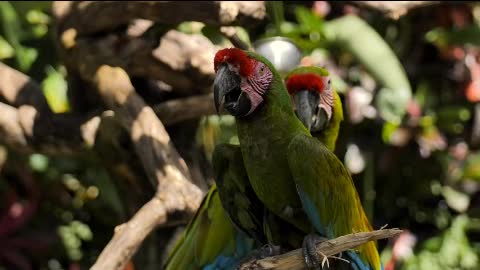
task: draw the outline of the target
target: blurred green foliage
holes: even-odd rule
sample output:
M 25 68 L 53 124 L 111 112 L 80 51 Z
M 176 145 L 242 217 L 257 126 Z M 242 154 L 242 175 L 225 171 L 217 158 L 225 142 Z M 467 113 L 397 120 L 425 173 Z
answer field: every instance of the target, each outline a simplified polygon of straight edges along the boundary
M 419 269 L 478 269 L 480 262 L 480 249 L 472 247 L 467 237 L 466 231 L 469 223 L 469 218 L 463 215 L 459 215 L 453 220 L 451 225 L 442 235 L 428 239 L 422 244 L 421 251 L 415 256 L 409 258 L 402 269 L 410 270 Z
M 111 237 L 113 228 L 124 220 L 126 215 L 122 197 L 100 162 L 91 156 L 68 158 L 49 157 L 41 154 L 33 154 L 27 157 L 20 156 L 12 150 L 6 165 L 17 162 L 26 163 L 35 177 L 36 185 L 31 187 L 41 192 L 42 201 L 33 218 L 17 234 L 28 236 L 33 231 L 38 231 L 50 243 L 40 257 L 35 252 L 31 253 L 18 251 L 12 246 L 11 250 L 19 253 L 14 253 L 17 259 L 7 260 L 0 260 L 0 269 L 47 269 L 68 269 L 80 263 L 84 269 L 92 264 L 103 247 Z M 58 58 L 52 32 L 51 1 L 28 2 L 24 1 L 14 2 L 0 1 L 0 60 L 30 76 L 41 83 L 43 92 L 52 111 L 56 113 L 65 113 L 70 111 L 70 104 L 68 98 L 68 87 L 65 70 Z M 7 203 L 5 194 L 19 185 L 11 181 L 4 168 L 0 183 L 1 205 Z M 30 240 L 25 243 L 33 247 L 39 242 L 35 237 Z M 1 236 L 11 237 L 14 244 L 14 236 Z
M 318 8 L 323 2 L 272 2 L 267 5 L 271 20 L 251 30 L 236 26 L 237 35 L 249 45 L 262 38 L 280 35 L 291 38 L 301 49 L 305 56 L 302 63 L 323 66 L 331 71 L 334 87 L 342 96 L 345 118 L 337 147 L 337 155 L 345 161 L 356 169 L 352 173 L 365 207 L 376 228 L 389 224 L 394 227 L 407 228 L 418 240 L 416 245 L 403 244 L 400 240 L 388 242 L 380 241 L 384 265 L 392 261 L 401 246 L 412 254 L 395 262 L 395 269 L 480 269 L 480 149 L 471 139 L 478 117 L 475 108 L 478 102 L 466 99 L 465 89 L 472 81 L 472 69 L 466 65 L 467 54 L 478 58 L 480 10 L 478 4 L 464 3 L 456 8 L 423 10 L 403 17 L 396 21 L 387 19 L 372 11 L 358 11 L 344 3 L 329 2 L 330 11 Z M 2 211 L 12 190 L 19 193 L 22 200 L 29 200 L 23 191 L 20 173 L 13 167 L 23 163 L 34 178 L 42 199 L 34 216 L 14 234 L 0 236 L 10 239 L 37 231 L 55 240 L 42 257 L 18 251 L 18 264 L 30 263 L 34 269 L 67 269 L 71 267 L 88 268 L 111 237 L 114 226 L 124 221 L 129 212 L 126 202 L 130 199 L 129 194 L 122 194 L 116 182 L 110 178 L 104 164 L 89 152 L 79 157 L 51 157 L 39 154 L 25 156 L 9 148 L 6 169 L 0 175 L 0 207 Z M 55 49 L 50 1 L 26 2 L 0 1 L 0 60 L 39 81 L 49 105 L 54 113 L 69 113 L 72 109 L 68 93 L 67 73 Z M 212 115 L 200 120 L 196 141 L 208 160 L 216 144 L 222 142 L 238 144 L 233 117 Z M 218 27 L 196 22 L 183 22 L 175 27 L 186 34 L 202 34 L 219 46 L 232 46 Z M 0 260 L 0 269 L 11 269 L 11 264 Z M 38 241 L 30 239 L 32 247 Z M 144 248 L 155 246 L 149 242 Z
M 66 74 L 58 71 L 51 67 L 47 67 L 46 71 L 47 75 L 42 84 L 43 91 L 49 105 L 53 112 L 58 113 L 62 113 L 70 111 L 70 105 L 68 99 L 68 85 L 65 79 Z

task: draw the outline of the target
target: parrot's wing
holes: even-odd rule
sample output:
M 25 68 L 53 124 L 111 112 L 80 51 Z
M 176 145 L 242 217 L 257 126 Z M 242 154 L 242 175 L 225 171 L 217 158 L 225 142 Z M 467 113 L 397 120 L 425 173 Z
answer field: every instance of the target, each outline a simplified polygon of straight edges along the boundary
M 221 203 L 217 188 L 214 184 L 208 193 L 205 197 L 195 215 L 185 230 L 182 237 L 178 240 L 169 257 L 165 266 L 165 270 L 182 269 L 190 270 L 197 269 L 202 269 L 206 266 L 218 263 L 219 259 L 224 261 L 234 257 L 240 245 L 244 244 L 248 246 L 253 246 L 253 240 L 239 237 L 238 232 L 234 227 L 232 223 L 228 221 L 228 216 Z
M 288 148 L 288 163 L 298 191 L 304 210 L 318 233 L 329 238 L 333 238 L 352 233 L 369 231 L 373 230 L 365 214 L 351 176 L 338 158 L 321 143 L 316 139 L 302 134 L 294 137 Z M 374 242 L 369 242 L 359 248 L 361 260 L 374 269 L 380 269 L 380 259 Z M 370 269 L 364 266 L 359 265 L 359 269 Z
M 266 240 L 263 226 L 264 222 L 265 207 L 255 193 L 249 181 L 244 165 L 240 147 L 234 145 L 222 144 L 216 146 L 212 158 L 216 183 L 222 203 L 232 221 L 238 228 L 251 237 L 261 243 L 266 243 Z

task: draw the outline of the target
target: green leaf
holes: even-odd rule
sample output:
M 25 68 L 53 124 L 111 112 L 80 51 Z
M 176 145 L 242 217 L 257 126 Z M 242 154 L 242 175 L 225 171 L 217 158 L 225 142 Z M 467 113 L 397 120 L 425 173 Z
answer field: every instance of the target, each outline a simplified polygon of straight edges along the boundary
M 382 138 L 385 143 L 389 143 L 391 139 L 392 136 L 398 128 L 399 126 L 396 124 L 390 122 L 386 122 L 383 126 L 382 131 Z
M 297 6 L 295 10 L 295 14 L 296 18 L 300 25 L 303 31 L 307 33 L 315 32 L 319 33 L 323 32 L 323 22 L 322 18 L 312 12 L 311 10 L 301 6 Z
M 395 124 L 399 124 L 404 116 L 407 104 L 406 104 L 410 99 L 409 92 L 404 89 L 394 89 L 382 88 L 378 93 L 376 99 L 376 106 L 378 109 L 380 116 L 387 121 Z
M 280 30 L 283 36 L 284 35 L 292 35 L 290 36 L 298 35 L 301 33 L 300 29 L 297 24 L 296 24 L 289 22 L 282 22 L 280 25 Z
M 45 156 L 41 154 L 32 154 L 29 160 L 30 166 L 34 171 L 43 172 L 48 168 L 49 161 L 48 157 Z
M 464 122 L 469 121 L 471 117 L 471 113 L 467 107 L 459 106 L 444 106 L 446 107 L 439 108 L 436 115 L 437 120 L 436 121 L 438 127 L 444 130 L 453 134 L 459 134 L 463 132 L 464 126 Z
M 469 196 L 452 188 L 446 185 L 443 189 L 442 194 L 446 200 L 446 201 L 450 208 L 454 209 L 458 212 L 464 212 L 467 210 L 470 203 L 470 199 Z
M 81 240 L 86 241 L 91 241 L 93 237 L 93 234 L 89 226 L 77 220 L 71 222 L 71 226 L 72 230 Z
M 425 38 L 428 42 L 434 43 L 441 47 L 444 47 L 450 45 L 469 45 L 480 46 L 480 28 L 478 24 L 473 24 L 463 29 L 448 30 L 441 28 L 436 28 L 426 33 Z
M 412 94 L 411 87 L 403 67 L 397 57 L 392 50 L 379 34 L 369 25 L 357 16 L 349 15 L 340 18 L 325 22 L 325 35 L 328 41 L 333 44 L 341 47 L 351 53 L 384 88 L 380 91 L 377 103 L 380 115 L 386 120 L 397 124 L 402 119 L 406 112 L 406 107 L 411 98 Z
M 19 64 L 19 69 L 23 71 L 28 71 L 33 63 L 34 63 L 38 56 L 38 51 L 35 49 L 22 46 L 17 46 L 15 49 L 17 58 L 18 66 Z
M 464 270 L 471 269 L 477 269 L 480 261 L 479 256 L 475 251 L 470 242 L 466 234 L 467 226 L 470 218 L 464 215 L 460 215 L 455 218 L 452 223 L 450 228 L 445 231 L 441 236 L 436 236 L 425 241 L 420 250 L 413 256 L 408 259 L 401 269 L 405 270 L 424 269 L 460 269 Z
M 423 248 L 430 251 L 435 252 L 439 251 L 441 247 L 442 243 L 442 238 L 440 237 L 432 237 L 424 242 L 423 244 Z
M 237 26 L 235 28 L 237 32 L 236 33 L 239 39 L 247 44 L 251 47 L 251 42 L 250 37 L 248 32 L 245 28 Z
M 199 127 L 197 131 L 197 140 L 198 144 L 202 146 L 208 158 L 210 159 L 213 152 L 214 148 L 217 144 L 224 143 L 229 143 L 238 144 L 238 140 L 237 131 L 235 125 L 235 118 L 230 115 L 225 115 L 219 116 L 215 115 L 211 115 L 203 118 Z
M 10 1 L 11 4 L 20 16 L 26 16 L 27 13 L 32 10 L 38 10 L 45 13 L 51 12 L 52 5 L 52 1 Z
M 47 68 L 47 76 L 42 83 L 43 92 L 52 111 L 56 113 L 62 113 L 70 111 L 70 105 L 68 99 L 68 85 L 63 75 L 51 67 Z
M 48 15 L 41 11 L 37 9 L 31 9 L 33 10 L 29 10 L 26 15 L 26 19 L 29 23 L 34 24 L 46 24 L 50 23 L 50 18 Z
M 332 81 L 332 85 L 336 92 L 341 93 L 343 94 L 347 92 L 349 86 L 348 85 L 341 77 L 335 74 L 332 74 L 331 77 Z
M 45 36 L 48 32 L 48 27 L 45 25 L 36 25 L 31 28 L 32 33 L 35 38 L 41 38 Z
M 89 183 L 94 183 L 97 188 L 101 191 L 97 199 L 89 203 L 92 204 L 96 204 L 98 208 L 103 209 L 109 209 L 121 219 L 125 218 L 126 215 L 125 210 L 122 204 L 122 199 L 121 195 L 118 191 L 118 189 L 114 182 L 114 180 L 110 178 L 106 171 L 92 168 L 88 168 L 83 179 L 88 180 Z M 109 215 L 112 216 L 112 214 Z
M 207 25 L 201 29 L 201 33 L 210 40 L 213 44 L 218 45 L 220 46 L 229 44 L 229 40 L 222 34 L 218 28 L 218 27 Z
M 389 261 L 392 256 L 392 248 L 390 246 L 386 246 L 381 252 L 380 257 L 382 263 L 384 264 L 388 261 Z
M 0 35 L 0 60 L 7 59 L 13 57 L 15 54 L 13 47 Z
M 463 169 L 463 178 L 467 179 L 471 179 L 476 181 L 480 181 L 480 153 L 476 152 L 475 152 L 471 154 L 470 154 L 467 159 L 465 163 L 465 165 Z
M 267 1 L 267 10 L 270 17 L 271 18 L 272 18 L 276 33 L 273 35 L 278 35 L 281 33 L 280 26 L 285 20 L 284 15 L 284 6 L 282 1 Z
M 435 105 L 437 104 L 437 96 L 436 94 L 430 85 L 430 81 L 426 80 L 427 79 L 422 79 L 418 84 L 416 89 L 414 98 L 417 103 L 422 109 L 425 113 L 426 112 L 433 110 Z
M 26 34 L 23 30 L 21 26 L 21 18 L 17 14 L 15 10 L 11 4 L 7 1 L 0 1 L 0 24 L 4 35 L 9 44 L 14 48 L 15 52 L 15 56 L 18 67 L 21 71 L 28 71 L 33 63 L 37 59 L 38 53 L 36 49 L 25 47 L 21 45 L 21 41 Z
M 188 21 L 186 22 L 181 23 L 177 26 L 177 30 L 183 33 L 188 34 L 197 34 L 202 32 L 200 31 L 204 28 L 205 24 L 200 22 L 196 22 Z

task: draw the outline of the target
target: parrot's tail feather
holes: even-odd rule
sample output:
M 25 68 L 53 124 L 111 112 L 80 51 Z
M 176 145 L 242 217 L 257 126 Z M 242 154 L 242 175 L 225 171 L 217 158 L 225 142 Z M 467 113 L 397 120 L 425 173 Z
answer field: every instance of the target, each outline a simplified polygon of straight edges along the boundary
M 360 254 L 353 251 L 348 251 L 347 254 L 351 262 L 353 269 L 357 270 L 383 270 L 383 265 L 381 264 L 379 256 L 374 242 L 368 242 L 359 248 Z
M 348 251 L 347 254 L 349 258 L 351 263 L 352 269 L 357 270 L 372 270 L 372 269 L 369 265 L 362 261 L 359 255 L 352 251 Z

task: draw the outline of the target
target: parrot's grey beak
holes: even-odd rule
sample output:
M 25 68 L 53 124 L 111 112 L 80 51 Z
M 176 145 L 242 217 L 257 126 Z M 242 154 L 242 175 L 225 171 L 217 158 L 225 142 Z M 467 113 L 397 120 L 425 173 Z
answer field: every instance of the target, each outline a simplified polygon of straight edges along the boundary
M 240 85 L 241 80 L 238 74 L 230 70 L 227 63 L 222 63 L 219 67 L 216 73 L 216 76 L 214 82 L 214 101 L 217 114 L 219 114 L 225 102 L 225 98 L 229 93 L 234 92 L 237 88 L 239 91 Z
M 247 94 L 243 93 L 241 89 L 241 77 L 234 71 L 230 69 L 227 63 L 224 63 L 219 66 L 217 70 L 216 75 L 214 82 L 214 101 L 217 114 L 219 114 L 223 106 L 232 116 L 239 117 L 244 116 L 249 112 L 251 104 Z
M 296 114 L 299 119 L 304 125 L 311 133 L 323 130 L 328 122 L 328 118 L 324 110 L 319 107 L 319 103 L 320 99 L 319 93 L 313 91 L 303 90 L 299 91 L 293 95 L 293 100 Z

